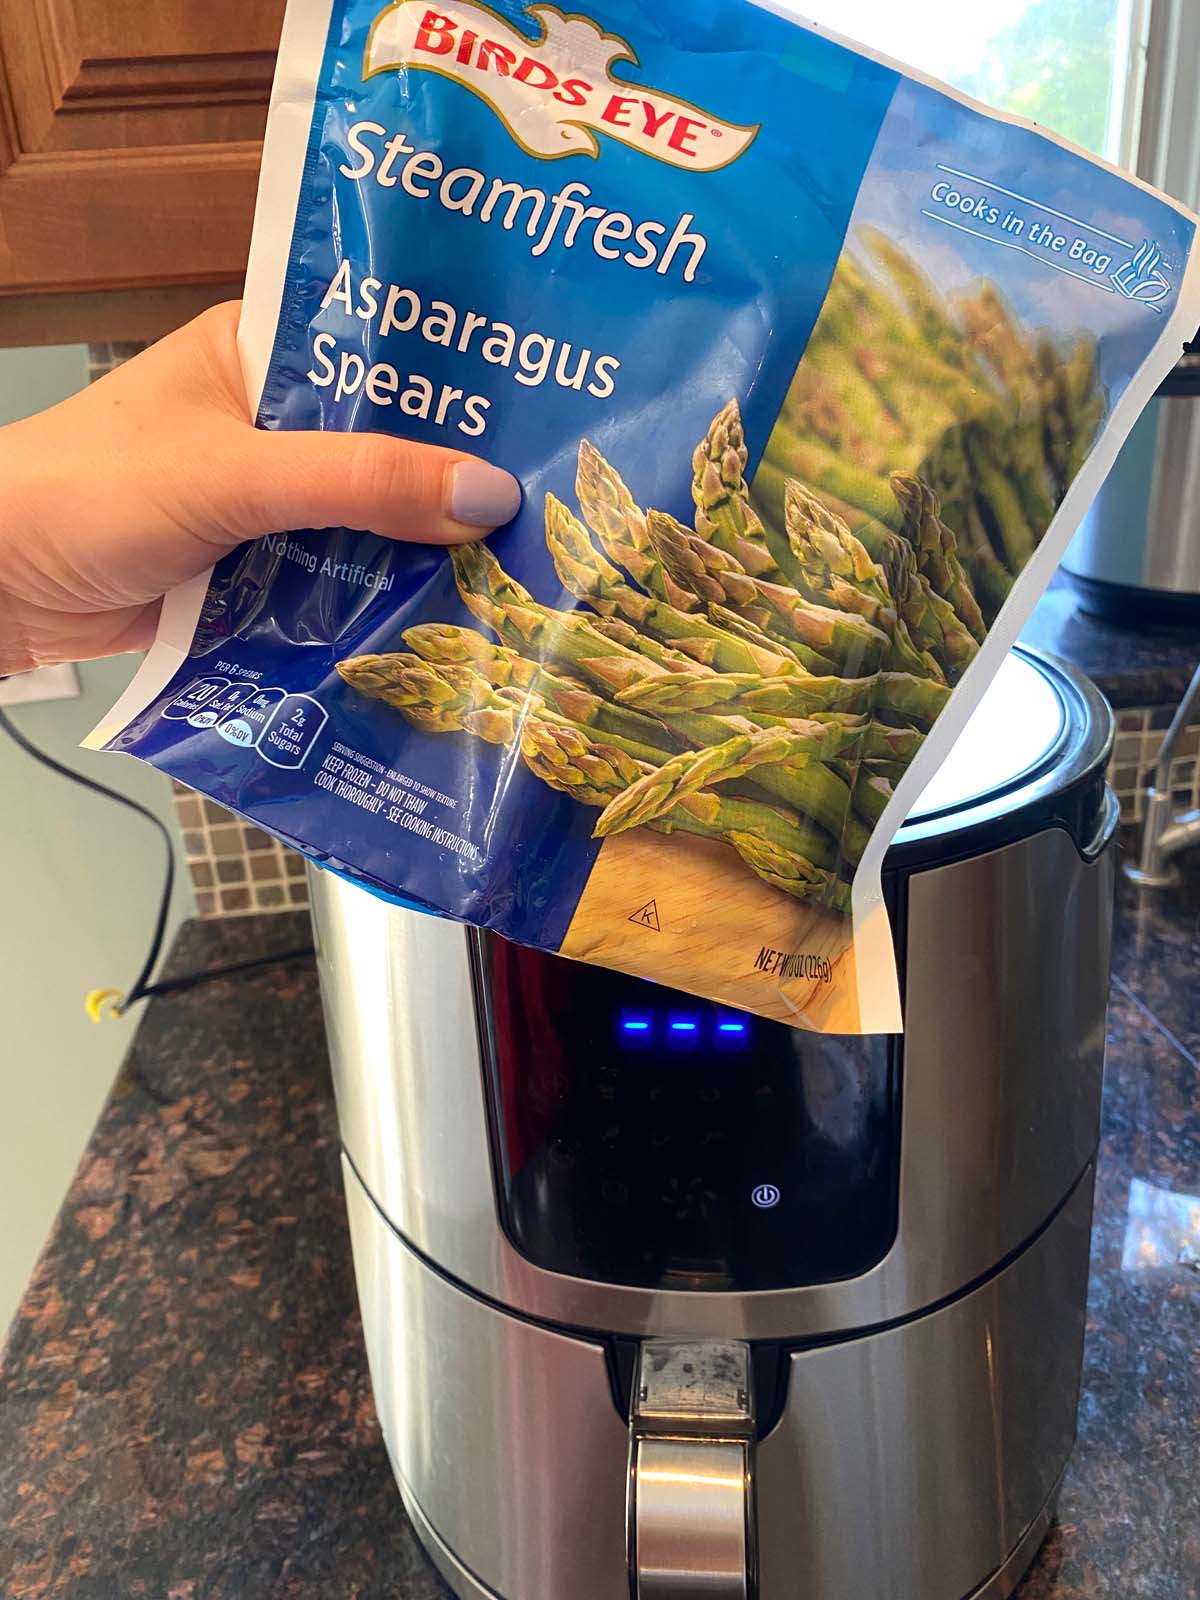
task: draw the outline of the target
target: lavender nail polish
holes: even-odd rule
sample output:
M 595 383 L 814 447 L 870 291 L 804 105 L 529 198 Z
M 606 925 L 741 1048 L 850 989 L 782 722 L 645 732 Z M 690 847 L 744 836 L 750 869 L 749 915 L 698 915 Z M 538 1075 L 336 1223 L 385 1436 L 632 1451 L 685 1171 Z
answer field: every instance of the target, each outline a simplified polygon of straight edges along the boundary
M 455 466 L 450 477 L 447 515 L 463 526 L 494 528 L 508 522 L 517 512 L 521 503 L 521 489 L 516 479 L 501 469 L 479 460 L 463 460 Z

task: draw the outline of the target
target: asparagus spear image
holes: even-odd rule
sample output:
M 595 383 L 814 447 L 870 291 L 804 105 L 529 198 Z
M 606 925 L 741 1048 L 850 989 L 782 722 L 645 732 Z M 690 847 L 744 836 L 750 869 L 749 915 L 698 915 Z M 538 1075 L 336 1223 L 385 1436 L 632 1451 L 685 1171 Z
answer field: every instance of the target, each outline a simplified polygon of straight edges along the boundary
M 971 418 L 1000 419 L 1002 402 L 979 361 L 972 358 L 965 370 L 948 365 L 940 356 L 924 347 L 916 324 L 894 299 L 857 267 L 851 252 L 844 251 L 829 289 L 826 301 L 784 404 L 782 418 L 800 435 L 809 436 L 880 477 L 896 464 L 912 465 L 931 450 L 953 424 Z
M 741 726 L 765 726 L 809 716 L 819 707 L 781 693 L 775 705 L 767 693 L 760 704 L 724 705 L 719 689 L 711 697 L 698 691 L 694 708 L 682 694 L 676 706 L 667 696 L 654 710 L 678 741 L 698 747 L 727 738 L 732 728 L 730 716 L 742 716 Z M 586 662 L 585 669 L 600 686 L 614 693 L 617 706 L 633 705 L 640 689 L 654 682 L 699 682 L 720 684 L 730 679 L 766 686 L 791 684 L 792 679 L 715 674 L 642 637 L 619 619 L 599 619 L 591 625 L 609 638 L 639 648 L 655 662 L 674 670 L 652 679 L 639 672 L 630 673 L 627 662 L 608 658 Z M 762 786 L 767 794 L 804 808 L 833 832 L 847 823 L 847 785 L 832 770 L 816 769 L 771 775 Z M 929 712 L 946 691 L 933 684 L 929 698 L 917 693 L 919 703 Z M 893 695 L 896 705 L 888 708 L 886 692 L 881 704 L 885 709 L 903 709 L 906 697 L 901 684 Z M 847 850 L 857 860 L 865 840 L 853 833 Z M 855 710 L 858 706 L 848 703 L 823 709 Z M 845 698 L 862 703 L 865 697 L 860 692 Z M 864 680 L 829 680 L 836 683 L 847 681 L 857 688 Z M 856 738 L 848 742 L 857 750 L 862 742 Z M 705 715 L 710 708 L 718 714 Z
M 863 618 L 814 604 L 782 584 L 749 577 L 728 555 L 676 523 L 652 514 L 648 522 L 651 537 L 662 558 L 664 566 L 678 581 L 689 583 L 707 602 L 727 607 L 773 633 L 781 633 L 788 641 L 817 651 L 842 665 L 852 664 L 859 673 L 871 670 L 880 663 L 889 643 L 885 634 Z
M 983 353 L 1002 381 L 1009 408 L 1003 428 L 989 430 L 996 445 L 1003 435 L 1003 449 L 998 451 L 1036 541 L 1051 522 L 1061 492 L 1056 489 L 1049 453 L 1050 445 L 1046 424 L 1046 396 L 1040 378 L 1037 347 L 1023 336 L 1014 314 L 994 286 L 986 283 L 974 296 L 959 300 L 959 313 L 972 343 Z
M 492 743 L 510 745 L 530 719 L 603 745 L 639 765 L 630 780 L 670 760 L 672 753 L 614 735 L 604 734 L 552 709 L 538 692 L 509 688 L 496 690 L 472 667 L 450 665 L 435 667 L 416 658 L 398 656 L 353 658 L 338 664 L 338 672 L 355 690 L 387 701 L 426 732 L 470 731 Z M 849 794 L 839 792 L 840 780 L 819 766 L 812 784 L 805 784 L 800 764 L 813 754 L 842 751 L 857 744 L 857 729 L 810 725 L 789 735 L 786 750 L 777 741 L 764 748 L 758 765 L 765 766 L 769 753 L 778 756 L 781 768 L 767 777 L 779 794 L 800 802 L 800 811 L 820 813 L 825 808 L 821 793 L 832 794 L 837 826 L 845 826 Z M 805 831 L 807 855 L 820 864 L 835 862 L 836 850 L 831 835 L 787 810 L 792 825 Z M 736 728 L 750 741 L 762 733 L 745 722 L 712 722 L 723 738 Z M 790 774 L 781 765 L 790 759 L 795 770 Z M 765 805 L 768 796 L 759 794 L 756 804 Z
M 697 504 L 696 531 L 702 539 L 734 558 L 748 575 L 803 587 L 801 566 L 783 526 L 782 491 L 778 494 L 777 516 L 762 518 L 754 507 L 743 475 L 748 459 L 737 401 L 731 401 L 718 417 L 696 453 L 697 472 L 693 493 Z M 768 442 L 768 455 L 778 446 L 775 432 Z M 763 463 L 769 479 L 772 469 L 768 461 Z M 857 481 L 870 482 L 865 474 Z
M 916 552 L 910 540 L 893 532 L 890 527 L 870 521 L 859 529 L 858 536 L 870 552 L 885 566 L 893 592 L 898 598 L 899 614 L 927 672 L 937 680 L 955 682 L 977 649 L 973 638 L 958 619 L 950 603 L 937 592 L 917 566 Z M 907 666 L 907 660 L 892 663 Z
M 850 530 L 844 520 L 829 510 L 796 479 L 788 481 L 785 491 L 785 526 L 789 544 L 805 586 L 819 592 L 833 607 L 858 612 L 873 621 L 881 610 L 893 607 L 893 600 L 884 571 Z
M 808 717 L 819 712 L 841 711 L 864 715 L 877 708 L 932 724 L 951 694 L 947 685 L 913 675 L 887 672 L 862 678 L 844 679 L 832 677 L 788 678 L 764 678 L 754 674 L 670 674 L 645 681 L 618 693 L 619 704 L 657 716 L 674 712 L 725 709 L 747 715 L 758 713 L 788 717 Z
M 693 497 L 696 508 L 696 527 L 701 536 L 736 559 L 744 570 L 755 576 L 775 575 L 776 562 L 766 543 L 763 525 L 751 502 L 744 476 L 748 455 L 737 399 L 731 399 L 714 420 L 693 456 Z
M 795 477 L 806 483 L 828 503 L 835 501 L 857 509 L 864 518 L 895 525 L 898 532 L 899 516 L 887 485 L 876 475 L 841 457 L 820 439 L 797 431 L 783 420 L 774 428 L 753 480 L 754 495 L 766 525 L 783 526 L 786 483 Z
M 702 793 L 685 795 L 652 824 L 730 844 L 755 873 L 796 898 L 820 901 L 839 911 L 849 911 L 849 887 L 830 871 L 817 867 L 806 853 L 808 833 L 768 806 Z M 549 785 L 588 805 L 602 806 L 629 787 L 629 768 L 617 756 L 572 731 L 532 721 L 521 728 L 520 751 L 529 769 Z
M 1036 374 L 1036 349 L 1023 337 L 1014 313 L 993 284 L 983 284 L 973 295 L 959 298 L 957 308 L 963 325 L 972 345 L 986 357 L 1006 387 L 1014 389 Z
M 474 629 L 447 624 L 428 623 L 416 626 L 404 631 L 402 637 L 411 650 L 423 660 L 438 666 L 471 666 L 495 688 L 511 687 L 534 688 L 545 669 L 538 663 L 527 660 L 514 649 L 493 643 Z M 357 659 L 383 663 L 393 658 L 381 655 Z
M 973 497 L 960 516 L 959 523 L 961 530 L 960 550 L 971 577 L 973 591 L 977 597 L 986 622 L 989 626 L 1006 600 L 1014 582 L 1014 577 L 997 555 L 985 530 L 976 504 Z
M 641 634 L 622 618 L 597 615 L 589 620 L 591 627 L 605 638 L 622 645 L 629 651 L 642 656 L 669 672 L 689 672 L 694 675 L 709 675 L 715 669 L 695 659 L 694 655 L 670 647 L 646 635 Z M 771 642 L 764 637 L 763 644 L 769 648 Z
M 521 753 L 532 771 L 551 787 L 569 795 L 583 804 L 602 808 L 612 796 L 641 780 L 647 769 L 612 746 L 589 739 L 582 731 L 532 719 L 522 728 L 519 741 Z
M 590 441 L 583 439 L 579 448 L 576 482 L 576 493 L 584 519 L 596 535 L 609 558 L 624 568 L 637 583 L 651 594 L 683 611 L 699 609 L 695 595 L 677 586 L 664 569 L 648 538 L 645 514 L 636 504 L 622 478 Z
M 653 546 L 668 569 L 674 571 L 696 599 L 705 603 L 752 608 L 758 600 L 757 580 L 750 576 L 738 560 L 667 515 L 652 511 L 648 520 L 648 534 Z
M 664 675 L 665 668 L 598 632 L 585 618 L 540 607 L 504 570 L 482 543 L 456 547 L 450 552 L 464 601 L 502 637 L 519 646 L 534 646 L 542 657 L 565 662 L 605 693 L 615 693 L 649 677 Z M 850 787 L 827 767 L 816 761 L 763 769 L 757 780 L 759 787 L 816 822 L 836 838 L 844 835 L 851 812 Z M 687 712 L 663 717 L 667 728 L 687 743 L 700 746 L 727 739 L 733 732 L 750 730 L 755 724 L 732 725 L 727 717 Z M 861 840 L 854 838 L 850 847 L 860 849 Z
M 538 660 L 565 664 L 593 682 L 598 662 L 606 662 L 627 683 L 668 670 L 642 653 L 601 633 L 589 618 L 578 613 L 558 611 L 540 604 L 504 570 L 493 554 L 482 542 L 454 547 L 449 554 L 460 595 L 473 614 L 516 651 L 534 655 Z
M 941 676 L 935 662 L 915 646 L 905 618 L 899 613 L 886 572 L 838 515 L 830 511 L 797 480 L 790 480 L 785 487 L 784 516 L 788 539 L 803 572 L 808 594 L 841 609 L 860 612 L 890 638 L 887 665 L 905 672 Z M 902 602 L 912 589 L 912 573 L 907 557 L 889 549 L 890 536 L 884 536 L 884 547 L 891 560 Z
M 338 671 L 354 689 L 389 701 L 424 732 L 471 732 L 491 743 L 517 747 L 535 775 L 584 803 L 602 807 L 655 769 L 650 762 L 662 760 L 661 752 L 645 751 L 650 761 L 641 760 L 622 742 L 592 739 L 584 728 L 548 712 L 538 695 L 495 689 L 469 667 L 447 665 L 436 670 L 416 657 L 356 657 L 338 664 Z M 785 865 L 775 868 L 780 886 L 801 897 L 824 895 L 840 907 L 844 900 L 834 875 L 814 865 L 810 852 L 827 855 L 830 843 L 816 830 L 770 806 L 752 800 L 719 798 L 706 794 L 684 794 L 655 821 L 667 827 L 730 843 L 753 867 L 754 852 L 775 851 Z
M 906 764 L 900 763 L 872 760 L 860 764 L 858 769 L 859 773 L 864 773 L 870 776 L 882 778 L 894 787 L 904 778 L 906 770 Z
M 875 271 L 864 272 L 852 248 L 843 251 L 812 336 L 754 479 L 753 492 L 770 547 L 782 521 L 786 481 L 799 475 L 860 534 L 864 520 L 899 527 L 882 489 L 890 470 L 913 472 L 941 497 L 941 520 L 957 536 L 960 560 L 984 617 L 994 617 L 1016 575 L 1028 559 L 1090 450 L 1109 403 L 1095 368 L 1095 341 L 1083 336 L 1066 351 L 1046 335 L 1029 334 L 992 284 L 955 299 L 945 297 L 895 242 L 874 230 L 859 230 L 855 243 L 866 247 Z M 955 599 L 955 610 L 972 633 L 971 620 Z
M 780 654 L 808 674 L 836 674 L 838 668 L 833 660 L 794 641 L 790 642 L 774 639 L 756 624 L 721 605 L 711 604 L 708 608 L 709 617 L 719 626 L 752 644 Z
M 443 732 L 465 728 L 494 743 L 511 743 L 518 719 L 534 710 L 543 717 L 581 727 L 596 725 L 601 702 L 581 691 L 569 704 L 583 716 L 571 716 L 534 689 L 495 689 L 487 678 L 468 666 L 443 665 L 436 668 L 416 655 L 395 654 L 350 658 L 336 664 L 340 677 L 359 693 L 385 701 L 428 731 Z M 604 728 L 603 738 L 634 760 L 662 761 L 668 752 Z
M 858 365 L 890 412 L 907 418 L 913 443 L 918 445 L 943 436 L 957 424 L 970 420 L 999 429 L 1012 408 L 1008 397 L 997 393 L 991 385 L 980 383 L 978 370 L 958 370 L 948 366 L 942 358 L 921 348 L 912 336 L 906 339 L 872 344 L 859 351 Z
M 859 771 L 854 782 L 853 799 L 855 810 L 873 826 L 878 824 L 894 792 L 892 783 L 885 777 L 864 766 Z
M 471 611 L 517 650 L 533 650 L 541 660 L 565 665 L 608 695 L 634 683 L 686 666 L 698 674 L 709 670 L 643 637 L 620 619 L 599 618 L 594 621 L 577 613 L 561 612 L 539 605 L 504 569 L 483 543 L 457 547 L 450 552 L 460 593 Z
M 977 643 L 982 643 L 986 630 L 981 611 L 959 557 L 956 537 L 939 517 L 940 507 L 937 495 L 927 484 L 907 473 L 893 472 L 890 477 L 891 488 L 905 515 L 906 528 L 917 555 L 918 568 L 936 591 L 952 606 L 960 621 Z
M 672 757 L 611 800 L 595 829 L 597 836 L 607 836 L 653 820 L 688 795 L 717 785 L 736 781 L 764 766 L 775 766 L 801 755 L 810 755 L 821 742 L 820 726 L 810 725 L 801 731 L 773 728 L 735 735 L 722 743 Z M 836 742 L 831 742 L 828 754 L 838 754 Z
M 1079 338 L 1068 360 L 1057 369 L 1055 387 L 1057 405 L 1068 441 L 1065 473 L 1068 486 L 1082 467 L 1107 409 L 1107 396 L 1099 381 L 1095 344 L 1091 339 Z
M 799 852 L 781 847 L 772 839 L 760 833 L 744 833 L 738 830 L 726 836 L 746 864 L 759 877 L 772 886 L 799 899 L 812 899 L 830 909 L 849 915 L 852 905 L 850 885 L 835 875 L 814 870 Z
M 877 228 L 869 227 L 862 230 L 864 240 L 872 254 L 899 288 L 918 331 L 922 348 L 934 352 L 951 367 L 968 367 L 969 362 L 959 330 L 955 325 L 947 306 L 933 284 L 917 264 L 894 240 Z
M 424 732 L 470 731 L 491 743 L 508 744 L 515 738 L 517 714 L 527 699 L 520 691 L 496 690 L 483 678 L 466 667 L 435 669 L 416 656 L 394 655 L 383 657 L 370 655 L 337 662 L 336 669 L 345 682 L 361 694 L 386 701 Z
M 925 739 L 924 731 L 915 728 L 893 726 L 876 719 L 864 718 L 854 714 L 835 712 L 814 713 L 812 720 L 829 729 L 840 729 L 846 741 L 839 753 L 851 752 L 861 760 L 878 760 L 908 764 L 916 755 Z
M 420 659 L 436 666 L 469 665 L 494 687 L 514 686 L 537 692 L 553 711 L 599 733 L 666 750 L 679 748 L 658 719 L 610 703 L 574 680 L 525 659 L 507 647 L 495 645 L 474 630 L 434 624 L 418 626 L 405 631 L 403 640 Z M 376 656 L 368 658 L 374 678 L 386 688 L 392 662 L 403 662 L 403 657 Z M 386 692 L 377 692 L 379 698 L 387 698 Z
M 644 512 L 637 505 L 621 476 L 587 438 L 580 441 L 577 466 L 576 491 L 584 517 L 603 542 L 610 540 L 639 552 L 649 551 Z
M 972 430 L 967 430 L 967 445 L 972 474 L 977 486 L 977 503 L 986 527 L 1011 572 L 1019 573 L 1033 554 L 1037 541 L 1025 514 L 1018 491 L 1005 473 L 992 440 Z
M 611 798 L 594 831 L 599 838 L 676 816 L 680 807 L 685 807 L 695 816 L 702 801 L 712 802 L 711 787 L 735 781 L 753 772 L 769 771 L 794 748 L 797 736 L 777 729 L 734 737 L 721 745 L 677 756 Z M 848 816 L 841 839 L 843 855 L 851 864 L 860 858 L 868 836 L 863 825 Z M 754 830 L 760 841 L 772 838 L 772 829 L 760 827 Z M 808 845 L 801 853 L 818 861 Z M 729 812 L 725 818 L 733 825 Z
M 603 614 L 615 614 L 663 642 L 686 650 L 694 640 L 702 647 L 698 657 L 723 670 L 759 670 L 766 666 L 762 653 L 699 616 L 683 612 L 665 602 L 640 594 L 623 580 L 621 573 L 596 550 L 581 523 L 555 495 L 546 496 L 546 540 L 563 586 Z
M 786 403 L 788 419 L 821 437 L 830 446 L 878 472 L 885 469 L 887 462 L 905 458 L 913 447 L 913 419 L 918 410 L 910 395 L 898 395 L 899 382 L 881 383 L 876 346 L 865 346 L 857 332 L 849 346 L 829 338 L 817 343 L 797 373 Z
M 1071 481 L 1070 462 L 1073 429 L 1062 401 L 1065 396 L 1065 381 L 1058 352 L 1052 340 L 1045 336 L 1038 340 L 1034 354 L 1043 414 L 1043 434 L 1047 461 L 1059 499 Z

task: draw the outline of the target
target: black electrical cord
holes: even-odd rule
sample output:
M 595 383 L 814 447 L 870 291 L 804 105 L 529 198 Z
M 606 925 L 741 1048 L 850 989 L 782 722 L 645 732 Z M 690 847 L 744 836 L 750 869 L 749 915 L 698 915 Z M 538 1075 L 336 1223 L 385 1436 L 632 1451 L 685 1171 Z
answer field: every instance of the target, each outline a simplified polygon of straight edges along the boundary
M 139 1000 L 189 989 L 210 980 L 261 967 L 311 956 L 314 952 L 311 944 L 154 983 L 149 981 L 160 959 L 167 929 L 176 871 L 174 843 L 165 824 L 154 812 L 120 792 L 83 775 L 43 751 L 15 726 L 4 710 L 0 707 L 0 727 L 27 756 L 58 775 L 89 791 L 129 809 L 153 825 L 162 839 L 166 854 L 164 877 L 150 947 L 133 985 L 113 1006 L 113 1011 L 120 1016 Z
M 310 943 L 290 949 L 163 980 L 143 987 L 140 997 L 144 998 L 174 993 L 187 990 L 212 980 L 264 967 L 312 957 L 315 953 L 314 946 Z

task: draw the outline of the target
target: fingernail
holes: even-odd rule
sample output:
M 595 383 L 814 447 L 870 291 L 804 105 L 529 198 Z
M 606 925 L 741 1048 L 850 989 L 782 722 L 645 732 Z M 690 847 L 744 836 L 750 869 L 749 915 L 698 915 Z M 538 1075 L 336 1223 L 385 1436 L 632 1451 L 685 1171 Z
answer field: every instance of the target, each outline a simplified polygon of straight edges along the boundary
M 447 510 L 449 517 L 460 524 L 471 527 L 495 528 L 507 523 L 517 512 L 521 503 L 521 487 L 512 475 L 483 461 L 473 459 L 460 461 L 451 472 Z

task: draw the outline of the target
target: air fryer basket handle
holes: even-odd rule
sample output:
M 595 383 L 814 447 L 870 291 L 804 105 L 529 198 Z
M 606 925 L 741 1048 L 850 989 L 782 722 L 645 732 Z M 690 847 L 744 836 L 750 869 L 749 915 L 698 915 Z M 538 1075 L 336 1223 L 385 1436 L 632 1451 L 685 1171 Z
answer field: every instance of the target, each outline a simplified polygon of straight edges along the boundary
M 753 1497 L 754 1418 L 749 1345 L 739 1342 L 654 1341 L 645 1341 L 640 1348 L 630 1415 L 628 1545 L 632 1600 L 755 1600 L 755 1523 Z

